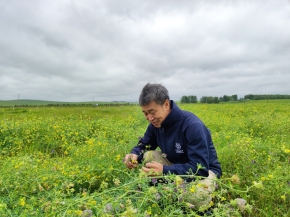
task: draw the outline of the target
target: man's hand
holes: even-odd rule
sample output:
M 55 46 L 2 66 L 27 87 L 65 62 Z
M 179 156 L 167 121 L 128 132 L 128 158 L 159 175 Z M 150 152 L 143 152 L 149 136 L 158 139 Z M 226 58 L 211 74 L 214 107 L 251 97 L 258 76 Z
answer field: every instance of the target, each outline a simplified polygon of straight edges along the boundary
M 137 167 L 138 163 L 137 158 L 138 160 L 138 156 L 135 154 L 128 154 L 125 156 L 124 163 L 125 164 L 127 168 L 131 169 Z
M 142 169 L 142 170 L 147 173 L 148 176 L 155 176 L 162 175 L 163 171 L 163 165 L 160 163 L 153 161 L 154 162 L 146 163 L 144 168 L 143 166 Z

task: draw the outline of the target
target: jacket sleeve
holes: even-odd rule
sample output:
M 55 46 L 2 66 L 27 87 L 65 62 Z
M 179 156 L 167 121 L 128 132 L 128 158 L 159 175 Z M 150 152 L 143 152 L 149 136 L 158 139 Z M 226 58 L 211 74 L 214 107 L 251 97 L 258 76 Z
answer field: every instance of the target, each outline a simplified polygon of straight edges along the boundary
M 174 164 L 170 166 L 163 166 L 163 173 L 165 174 L 170 173 L 182 175 L 186 175 L 190 171 L 195 174 L 197 170 L 197 164 L 200 164 L 203 168 L 198 171 L 197 174 L 199 176 L 207 177 L 209 168 L 209 146 L 210 148 L 209 134 L 208 129 L 204 125 L 200 124 L 189 125 L 185 130 L 184 133 L 187 143 L 187 151 L 189 162 L 184 164 Z
M 143 137 L 143 138 L 140 139 L 137 146 L 136 146 L 132 149 L 131 153 L 138 155 L 138 162 L 140 163 L 142 161 L 145 150 L 154 150 L 158 147 L 156 137 L 154 130 L 154 126 L 151 124 L 149 124 L 145 133 Z

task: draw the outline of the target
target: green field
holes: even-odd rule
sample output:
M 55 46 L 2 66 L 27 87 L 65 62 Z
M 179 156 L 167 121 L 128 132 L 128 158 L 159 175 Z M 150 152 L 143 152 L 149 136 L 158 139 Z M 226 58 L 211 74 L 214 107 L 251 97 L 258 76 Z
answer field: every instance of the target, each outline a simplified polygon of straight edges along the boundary
M 197 212 L 180 199 L 181 191 L 174 181 L 175 175 L 164 177 L 170 182 L 153 187 L 148 186 L 149 178 L 141 176 L 138 169 L 126 170 L 121 159 L 138 143 L 138 136 L 142 136 L 148 124 L 138 106 L 65 107 L 50 107 L 32 107 L 0 108 L 0 216 L 87 216 L 118 216 L 200 216 L 202 212 Z M 213 199 L 209 206 L 213 216 L 290 216 L 290 105 L 289 100 L 271 101 L 269 100 L 222 104 L 195 104 L 179 105 L 182 109 L 191 111 L 199 116 L 211 131 L 223 170 L 223 177 L 218 181 L 219 189 L 212 195 Z M 244 198 L 248 203 L 243 206 L 238 206 L 236 198 Z

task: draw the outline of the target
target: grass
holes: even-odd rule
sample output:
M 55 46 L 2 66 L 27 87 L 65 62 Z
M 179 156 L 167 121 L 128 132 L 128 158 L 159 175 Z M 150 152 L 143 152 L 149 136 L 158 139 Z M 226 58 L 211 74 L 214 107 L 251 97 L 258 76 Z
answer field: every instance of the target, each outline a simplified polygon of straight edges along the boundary
M 138 141 L 138 136 L 142 136 L 148 124 L 142 114 L 140 108 L 133 106 L 102 106 L 98 107 L 50 107 L 28 108 L 0 108 L 0 216 L 82 216 L 91 212 L 95 216 L 182 216 L 199 216 L 200 214 L 189 207 L 186 203 L 179 201 L 182 189 L 177 186 L 173 175 L 164 177 L 169 180 L 169 185 L 148 186 L 149 179 L 140 175 L 139 170 L 127 170 L 122 163 L 122 159 Z M 289 175 L 290 163 L 290 133 L 289 128 L 290 105 L 287 100 L 277 101 L 254 101 L 243 103 L 219 104 L 214 105 L 198 104 L 179 105 L 183 109 L 191 111 L 198 115 L 211 130 L 213 138 L 223 170 L 223 175 L 219 182 L 219 188 L 214 194 L 210 209 L 217 216 L 290 216 L 290 180 Z M 243 207 L 238 206 L 236 198 L 242 198 L 247 201 L 247 205 Z

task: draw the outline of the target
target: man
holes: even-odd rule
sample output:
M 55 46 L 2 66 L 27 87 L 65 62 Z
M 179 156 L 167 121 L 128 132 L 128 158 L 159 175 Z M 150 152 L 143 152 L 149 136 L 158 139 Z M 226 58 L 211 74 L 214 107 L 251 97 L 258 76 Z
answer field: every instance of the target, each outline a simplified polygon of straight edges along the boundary
M 169 97 L 168 91 L 162 84 L 152 84 L 148 83 L 143 88 L 139 98 L 139 103 L 146 118 L 150 123 L 143 138 L 141 138 L 138 144 L 131 152 L 125 156 L 125 164 L 129 169 L 133 168 L 144 159 L 146 163 L 142 170 L 150 176 L 165 174 L 187 175 L 189 173 L 204 177 L 208 178 L 200 181 L 206 183 L 206 193 L 210 193 L 215 189 L 213 180 L 217 177 L 221 176 L 222 172 L 220 164 L 217 158 L 217 154 L 209 131 L 200 119 L 192 113 L 180 109 Z M 203 203 L 190 201 L 197 207 L 203 205 Z M 205 204 L 210 202 L 211 198 L 207 196 Z M 147 151 L 150 150 L 155 150 L 158 146 L 161 151 Z M 203 166 L 201 169 L 199 165 Z

